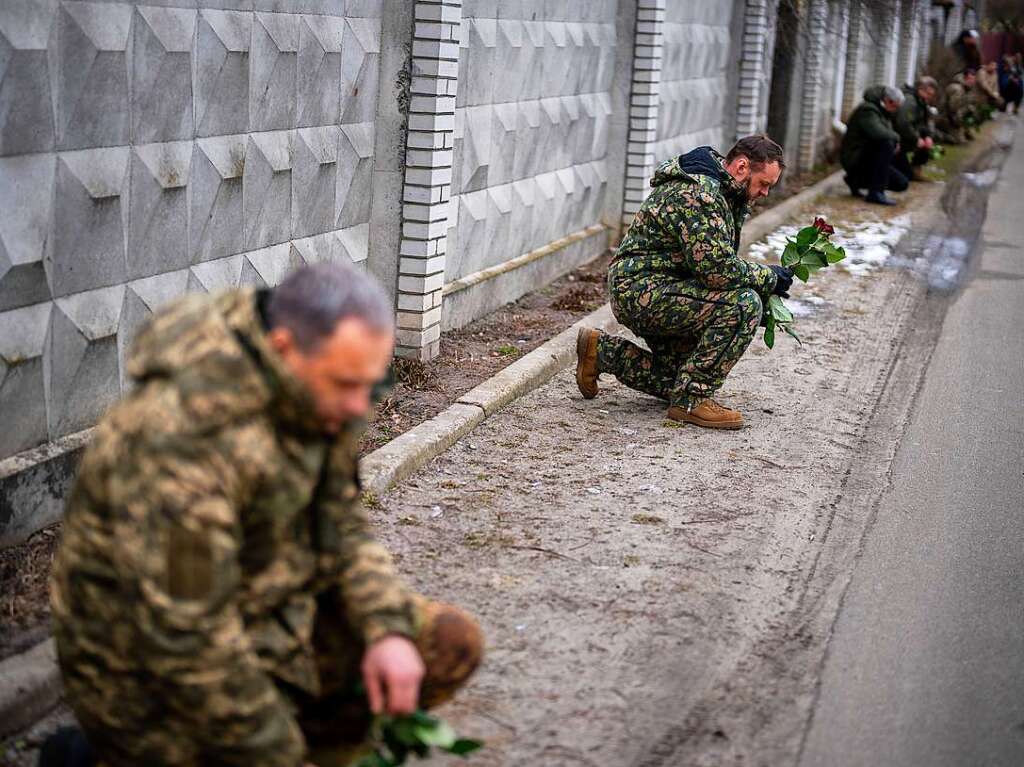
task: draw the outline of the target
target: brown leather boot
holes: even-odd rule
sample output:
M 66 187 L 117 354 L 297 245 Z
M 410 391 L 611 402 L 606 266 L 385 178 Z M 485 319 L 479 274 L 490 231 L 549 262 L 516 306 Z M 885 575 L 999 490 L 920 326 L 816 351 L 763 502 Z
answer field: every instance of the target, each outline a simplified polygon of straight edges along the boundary
M 593 399 L 598 393 L 597 343 L 602 331 L 590 328 L 581 328 L 578 334 L 577 343 L 577 358 L 576 379 L 580 392 L 585 399 Z
M 726 408 L 709 398 L 704 400 L 688 412 L 684 408 L 677 406 L 671 406 L 668 411 L 668 418 L 677 421 L 694 424 L 706 428 L 735 430 L 743 427 L 743 419 L 741 414 L 737 411 Z

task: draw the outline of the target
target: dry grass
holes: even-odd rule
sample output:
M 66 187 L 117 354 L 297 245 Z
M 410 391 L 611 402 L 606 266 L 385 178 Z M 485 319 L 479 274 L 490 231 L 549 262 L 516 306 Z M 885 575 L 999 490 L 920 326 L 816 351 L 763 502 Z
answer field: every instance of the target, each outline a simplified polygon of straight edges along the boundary
M 48 579 L 52 560 L 60 534 L 58 525 L 37 532 L 26 543 L 0 552 L 0 658 L 26 649 L 48 629 L 49 613 Z

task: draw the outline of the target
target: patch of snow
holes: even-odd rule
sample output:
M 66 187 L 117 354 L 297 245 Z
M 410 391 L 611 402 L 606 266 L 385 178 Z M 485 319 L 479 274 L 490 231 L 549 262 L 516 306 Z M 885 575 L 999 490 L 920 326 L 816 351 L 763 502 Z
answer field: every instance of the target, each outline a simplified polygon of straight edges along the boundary
M 837 266 L 856 276 L 860 276 L 884 265 L 892 255 L 898 243 L 909 230 L 911 223 L 910 216 L 905 214 L 886 221 L 870 221 L 855 223 L 833 223 L 835 230 L 832 242 L 846 251 L 846 259 Z M 788 240 L 795 237 L 800 227 L 786 224 L 773 232 L 763 240 L 751 245 L 748 252 L 751 257 L 760 261 L 779 262 Z

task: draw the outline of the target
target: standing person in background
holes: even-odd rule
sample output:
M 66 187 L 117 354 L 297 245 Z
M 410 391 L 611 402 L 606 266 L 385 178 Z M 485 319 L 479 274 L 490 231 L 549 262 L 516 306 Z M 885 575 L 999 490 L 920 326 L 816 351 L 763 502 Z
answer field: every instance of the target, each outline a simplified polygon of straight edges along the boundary
M 976 30 L 963 30 L 951 46 L 951 49 L 957 59 L 959 70 L 970 69 L 976 71 L 982 66 L 981 52 L 979 47 L 980 35 Z
M 1015 55 L 1007 54 L 1001 58 L 998 69 L 998 75 L 1000 94 L 1004 100 L 1004 109 L 1009 112 L 1012 104 L 1014 114 L 1018 113 L 1024 93 L 1024 84 L 1020 64 L 1020 54 Z

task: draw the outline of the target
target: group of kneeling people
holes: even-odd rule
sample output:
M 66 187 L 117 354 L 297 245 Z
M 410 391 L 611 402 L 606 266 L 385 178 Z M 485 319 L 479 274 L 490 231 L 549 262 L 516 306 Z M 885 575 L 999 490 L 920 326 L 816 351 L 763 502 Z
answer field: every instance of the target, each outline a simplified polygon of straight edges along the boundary
M 967 69 L 957 74 L 946 88 L 941 104 L 937 105 L 940 89 L 935 77 L 921 76 L 914 85 L 907 85 L 901 90 L 891 86 L 876 85 L 866 90 L 862 101 L 849 116 L 840 151 L 840 159 L 851 194 L 874 204 L 891 205 L 895 202 L 886 196 L 886 191 L 904 192 L 912 181 L 923 181 L 922 167 L 930 161 L 937 147 L 943 144 L 961 144 L 973 139 L 977 128 L 998 110 L 1020 105 L 1020 79 L 1001 78 L 1017 88 L 1011 92 L 1001 87 L 994 61 L 977 70 Z

